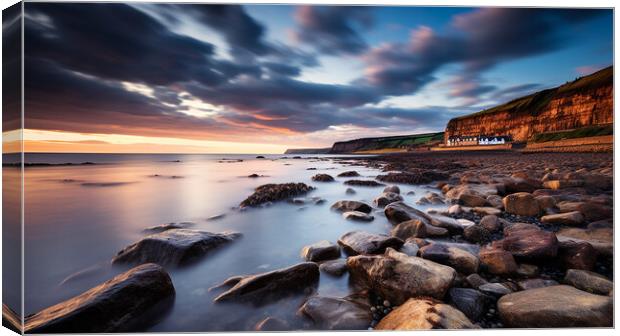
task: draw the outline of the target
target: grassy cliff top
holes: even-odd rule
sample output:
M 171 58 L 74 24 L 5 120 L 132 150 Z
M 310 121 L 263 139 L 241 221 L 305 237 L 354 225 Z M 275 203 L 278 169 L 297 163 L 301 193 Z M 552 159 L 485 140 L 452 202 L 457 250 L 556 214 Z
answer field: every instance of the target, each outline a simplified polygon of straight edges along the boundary
M 476 116 L 498 112 L 507 111 L 511 113 L 528 112 L 534 115 L 538 114 L 541 110 L 545 108 L 550 101 L 556 98 L 576 93 L 582 91 L 587 91 L 610 85 L 613 85 L 613 66 L 609 66 L 592 74 L 578 78 L 574 81 L 568 82 L 558 87 L 540 91 L 526 96 L 515 99 L 504 104 L 471 114 L 451 119 L 451 121 L 464 119 Z

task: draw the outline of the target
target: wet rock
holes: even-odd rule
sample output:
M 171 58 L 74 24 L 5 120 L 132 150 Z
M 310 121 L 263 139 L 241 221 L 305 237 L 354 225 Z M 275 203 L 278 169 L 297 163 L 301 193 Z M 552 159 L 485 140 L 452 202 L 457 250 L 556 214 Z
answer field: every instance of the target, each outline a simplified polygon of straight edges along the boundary
M 486 198 L 483 197 L 478 195 L 463 193 L 458 198 L 458 202 L 463 205 L 471 207 L 481 207 L 485 205 L 486 203 Z
M 343 201 L 338 201 L 331 206 L 332 209 L 343 212 L 350 211 L 357 211 L 365 213 L 369 213 L 372 212 L 372 207 L 365 203 L 357 201 L 345 200 L 341 200 Z
M 391 312 L 379 322 L 375 330 L 413 330 L 436 329 L 471 329 L 476 327 L 462 312 L 449 305 L 426 299 L 409 299 L 408 301 Z
M 375 187 L 384 186 L 385 184 L 377 182 L 373 180 L 348 180 L 344 182 L 345 185 L 358 186 Z
M 512 290 L 505 285 L 500 283 L 488 283 L 482 285 L 478 287 L 478 290 L 485 294 L 490 295 L 494 297 L 500 297 L 513 292 L 512 291 Z
M 161 265 L 180 266 L 185 265 L 195 261 L 205 256 L 212 251 L 241 237 L 241 233 L 212 233 L 204 231 L 185 229 L 172 229 L 163 232 L 147 236 L 139 241 L 126 247 L 122 250 L 112 259 L 112 263 L 117 264 L 139 264 L 153 262 Z
M 476 289 L 482 285 L 489 283 L 486 279 L 482 278 L 479 274 L 475 273 L 471 274 L 466 277 L 466 281 L 472 288 Z
M 386 193 L 393 193 L 400 194 L 400 188 L 396 185 L 391 185 L 384 188 L 383 192 Z
M 280 299 L 287 296 L 311 292 L 317 287 L 320 275 L 318 264 L 311 262 L 304 262 L 290 267 L 260 274 L 244 276 L 231 288 L 214 299 L 214 302 L 248 302 L 258 306 L 266 304 Z
M 593 229 L 564 228 L 559 230 L 556 234 L 560 242 L 570 241 L 579 242 L 587 242 L 596 250 L 599 255 L 606 256 L 613 256 L 613 230 L 609 228 Z
M 481 198 L 486 200 L 487 197 L 491 195 L 497 195 L 498 191 L 496 186 L 485 184 L 463 184 L 454 187 L 446 192 L 446 198 L 455 200 L 459 200 L 463 201 L 462 195 L 468 195 L 477 196 Z M 476 206 L 481 206 L 485 204 L 476 205 Z
M 554 233 L 541 230 L 534 225 L 521 223 L 517 223 L 504 229 L 504 236 L 502 248 L 510 253 L 514 256 L 520 258 L 535 259 L 548 258 L 552 258 L 557 255 L 558 245 L 558 241 Z
M 327 174 L 317 174 L 312 177 L 312 181 L 321 182 L 333 182 L 334 180 L 334 179 L 331 175 Z
M 484 226 L 480 225 L 473 225 L 466 228 L 463 233 L 463 237 L 468 241 L 476 243 L 483 244 L 491 240 L 491 233 Z
M 494 233 L 502 229 L 503 224 L 502 223 L 499 218 L 495 215 L 485 215 L 480 221 L 480 226 L 481 226 L 486 229 L 489 233 Z
M 347 269 L 346 260 L 342 259 L 337 259 L 339 260 L 332 260 L 321 263 L 319 267 L 320 271 L 326 273 L 330 275 L 339 277 L 340 276 L 344 275 L 345 272 L 346 274 Z
M 556 206 L 556 201 L 554 197 L 550 196 L 539 196 L 535 197 L 538 203 L 540 208 L 543 209 L 555 208 Z
M 351 188 L 347 188 L 345 192 L 348 195 L 352 195 L 356 194 L 356 191 L 355 190 Z
M 374 199 L 373 203 L 376 207 L 383 208 L 389 204 L 395 202 L 401 201 L 404 199 L 399 194 L 391 192 L 384 192 L 383 194 Z
M 281 319 L 273 317 L 267 317 L 256 325 L 254 329 L 256 331 L 287 331 L 292 329 L 289 323 Z
M 500 275 L 507 275 L 516 273 L 518 267 L 514 258 L 511 253 L 505 251 L 500 248 L 486 247 L 481 249 L 479 257 L 481 262 L 487 269 L 489 273 Z
M 585 202 L 577 207 L 577 211 L 582 213 L 586 221 L 590 222 L 604 219 L 613 218 L 613 208 L 605 205 L 594 202 Z
M 503 206 L 502 197 L 498 195 L 490 195 L 486 197 L 486 202 L 492 207 L 499 209 L 503 209 Z
M 388 249 L 384 255 L 348 257 L 347 264 L 353 283 L 364 286 L 372 290 L 383 298 L 388 300 L 393 304 L 398 305 L 413 297 L 426 296 L 442 299 L 452 284 L 456 276 L 455 270 L 450 267 L 417 257 L 410 257 L 393 249 Z
M 563 282 L 576 288 L 590 293 L 604 295 L 608 295 L 613 289 L 613 282 L 598 273 L 582 270 L 570 269 L 567 271 Z
M 75 297 L 45 309 L 25 319 L 25 333 L 104 333 L 138 331 L 153 324 L 168 309 L 172 306 L 175 294 L 175 290 L 168 274 L 162 267 L 155 264 L 143 264 L 117 276 Z
M 406 172 L 390 173 L 385 175 L 381 175 L 377 176 L 377 180 L 385 182 L 394 183 L 410 184 L 414 185 L 423 184 L 427 184 L 439 180 L 447 179 L 449 176 L 442 172 L 438 172 L 429 170 L 427 171 Z
M 479 263 L 478 257 L 464 250 L 441 244 L 434 243 L 420 248 L 419 254 L 422 258 L 436 262 L 453 268 L 460 273 L 467 274 L 475 273 L 478 271 Z
M 195 225 L 195 223 L 189 222 L 184 222 L 180 223 L 168 223 L 150 227 L 144 229 L 144 232 L 149 233 L 158 233 L 173 229 L 180 229 L 189 227 L 193 225 Z
M 307 261 L 311 261 L 315 262 L 327 260 L 336 259 L 340 257 L 340 248 L 337 244 L 333 244 L 326 240 L 324 240 L 307 246 L 302 249 L 301 256 Z
M 374 216 L 365 213 L 360 211 L 347 211 L 342 214 L 343 218 L 350 220 L 356 221 L 369 222 L 374 220 Z
M 590 294 L 570 286 L 560 285 L 534 289 L 513 293 L 503 297 L 498 301 L 499 314 L 504 324 L 509 327 L 526 328 L 542 328 L 593 327 L 611 327 L 613 323 L 613 299 L 610 297 Z
M 488 215 L 499 215 L 503 212 L 501 210 L 493 207 L 474 207 L 473 210 L 473 212 L 483 216 Z
M 358 172 L 354 171 L 346 171 L 336 175 L 339 177 L 356 177 L 361 175 Z
M 240 207 L 253 207 L 270 202 L 274 202 L 301 195 L 308 193 L 310 191 L 314 190 L 314 188 L 303 183 L 285 183 L 283 184 L 268 184 L 257 187 L 252 195 L 240 203 Z
M 558 282 L 553 280 L 547 279 L 535 278 L 537 279 L 529 279 L 523 280 L 518 282 L 518 286 L 520 290 L 526 290 L 546 287 L 559 285 L 559 283 Z
M 449 236 L 449 232 L 447 229 L 439 227 L 432 225 L 425 225 L 426 227 L 426 236 L 429 237 L 445 237 Z
M 509 213 L 521 216 L 537 216 L 540 212 L 540 208 L 537 201 L 532 194 L 523 192 L 512 194 L 503 198 L 503 203 L 505 211 Z
M 384 235 L 370 233 L 362 231 L 352 231 L 342 235 L 338 241 L 348 255 L 356 255 L 360 254 L 364 255 L 373 254 L 381 254 L 385 252 L 386 248 L 392 247 L 390 248 L 399 249 L 404 244 L 403 240 L 396 237 L 391 237 Z
M 431 224 L 435 226 L 447 229 L 451 234 L 456 235 L 463 233 L 463 225 L 460 224 L 458 220 L 450 217 L 439 215 L 428 215 L 431 220 Z
M 581 226 L 584 222 L 584 218 L 580 211 L 576 211 L 571 212 L 556 214 L 548 215 L 541 217 L 541 222 L 547 224 L 557 225 L 576 226 Z
M 440 204 L 445 204 L 444 200 L 439 194 L 430 192 L 431 193 L 428 193 L 417 201 L 416 204 L 431 204 L 435 205 Z
M 417 219 L 421 221 L 426 224 L 431 224 L 432 219 L 425 213 L 419 210 L 414 208 L 403 202 L 395 202 L 386 206 L 384 212 L 389 221 L 394 225 L 413 219 Z
M 358 302 L 348 300 L 345 298 L 340 298 L 321 296 L 314 296 L 307 300 L 300 309 L 300 312 L 311 319 L 317 327 L 323 330 L 366 330 L 370 324 L 373 318 L 369 305 L 364 305 Z
M 427 235 L 427 226 L 421 221 L 417 219 L 413 219 L 401 223 L 395 226 L 391 231 L 391 235 L 399 238 L 403 240 L 406 240 L 410 238 L 425 238 Z
M 449 292 L 450 301 L 458 310 L 462 312 L 470 319 L 474 321 L 478 321 L 486 311 L 487 306 L 490 300 L 491 301 L 489 297 L 476 289 L 464 288 L 452 288 Z
M 576 241 L 566 240 L 560 242 L 558 254 L 563 266 L 568 269 L 572 269 L 591 270 L 595 267 L 597 259 L 597 252 L 592 245 L 584 241 Z

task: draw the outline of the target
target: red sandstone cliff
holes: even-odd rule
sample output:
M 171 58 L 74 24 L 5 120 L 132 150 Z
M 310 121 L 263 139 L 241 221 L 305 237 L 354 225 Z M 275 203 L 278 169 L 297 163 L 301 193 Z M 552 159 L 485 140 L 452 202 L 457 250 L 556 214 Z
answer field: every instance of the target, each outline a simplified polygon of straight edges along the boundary
M 524 97 L 516 99 L 510 102 L 491 109 L 450 120 L 446 128 L 444 140 L 451 136 L 504 135 L 511 135 L 514 141 L 525 141 L 534 134 L 579 128 L 594 125 L 613 123 L 613 68 L 609 67 L 592 74 L 555 88 L 543 91 Z

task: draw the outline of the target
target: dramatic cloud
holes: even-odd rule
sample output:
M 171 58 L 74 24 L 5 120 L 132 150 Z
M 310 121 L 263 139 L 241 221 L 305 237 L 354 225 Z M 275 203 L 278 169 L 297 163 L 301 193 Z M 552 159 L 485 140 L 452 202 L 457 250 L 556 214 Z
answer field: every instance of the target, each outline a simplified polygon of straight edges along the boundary
M 367 43 L 359 32 L 360 29 L 367 29 L 371 27 L 373 22 L 370 7 L 350 7 L 328 6 L 300 6 L 295 13 L 295 19 L 299 25 L 298 30 L 294 32 L 293 36 L 299 41 L 312 45 L 321 52 L 327 54 L 358 54 L 366 50 L 368 47 Z
M 386 94 L 395 95 L 415 92 L 434 79 L 433 74 L 444 65 L 455 63 L 461 64 L 465 69 L 462 78 L 454 80 L 455 87 L 453 92 L 470 98 L 474 95 L 491 91 L 491 87 L 477 84 L 478 74 L 503 61 L 536 55 L 560 49 L 572 41 L 565 36 L 566 27 L 576 25 L 601 13 L 595 10 L 506 8 L 485 8 L 457 16 L 452 21 L 453 32 L 440 34 L 427 27 L 421 27 L 411 33 L 410 40 L 406 43 L 385 44 L 371 50 L 365 57 L 368 64 L 365 81 L 384 89 Z

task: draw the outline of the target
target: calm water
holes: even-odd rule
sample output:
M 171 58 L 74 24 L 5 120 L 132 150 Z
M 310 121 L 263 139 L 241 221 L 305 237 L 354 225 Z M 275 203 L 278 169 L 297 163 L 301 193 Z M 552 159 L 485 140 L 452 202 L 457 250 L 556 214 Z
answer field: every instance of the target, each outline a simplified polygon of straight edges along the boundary
M 332 183 L 311 182 L 311 177 L 319 172 L 335 176 L 344 170 L 357 170 L 363 177 L 373 178 L 381 172 L 369 168 L 344 165 L 326 156 L 327 160 L 305 159 L 281 159 L 282 155 L 266 155 L 267 159 L 255 159 L 255 155 L 152 155 L 28 154 L 25 162 L 76 163 L 89 161 L 99 164 L 79 166 L 30 167 L 25 169 L 25 315 L 31 314 L 78 294 L 128 269 L 109 266 L 109 261 L 120 249 L 144 237 L 143 228 L 170 222 L 195 222 L 192 228 L 211 232 L 236 231 L 243 233 L 242 238 L 188 267 L 169 270 L 177 293 L 174 306 L 165 318 L 149 330 L 156 331 L 248 330 L 265 316 L 274 315 L 286 318 L 293 314 L 301 302 L 294 298 L 256 309 L 242 305 L 214 305 L 211 300 L 219 293 L 206 290 L 233 275 L 259 273 L 292 265 L 301 261 L 300 252 L 303 246 L 325 239 L 334 242 L 343 234 L 352 230 L 387 233 L 391 227 L 381 212 L 375 213 L 375 220 L 370 223 L 351 222 L 342 218 L 340 213 L 330 211 L 330 205 L 337 200 L 350 199 L 371 202 L 383 189 L 356 187 L 357 195 L 345 195 L 344 177 Z M 233 209 L 260 184 L 302 182 L 318 187 L 308 196 L 318 196 L 328 200 L 324 204 L 300 206 L 284 203 L 240 212 Z M 342 296 L 349 294 L 348 277 L 335 278 L 321 273 L 319 294 Z M 401 191 L 407 202 L 412 203 L 433 188 L 401 185 Z M 76 272 L 84 273 L 61 285 L 62 281 Z M 219 220 L 207 221 L 208 216 L 226 215 Z M 243 159 L 243 162 L 219 162 L 223 159 Z M 245 177 L 253 173 L 267 176 L 253 179 Z M 115 183 L 109 186 L 98 186 L 98 183 Z M 94 186 L 85 186 L 81 184 L 93 182 Z M 405 195 L 412 190 L 416 196 Z

